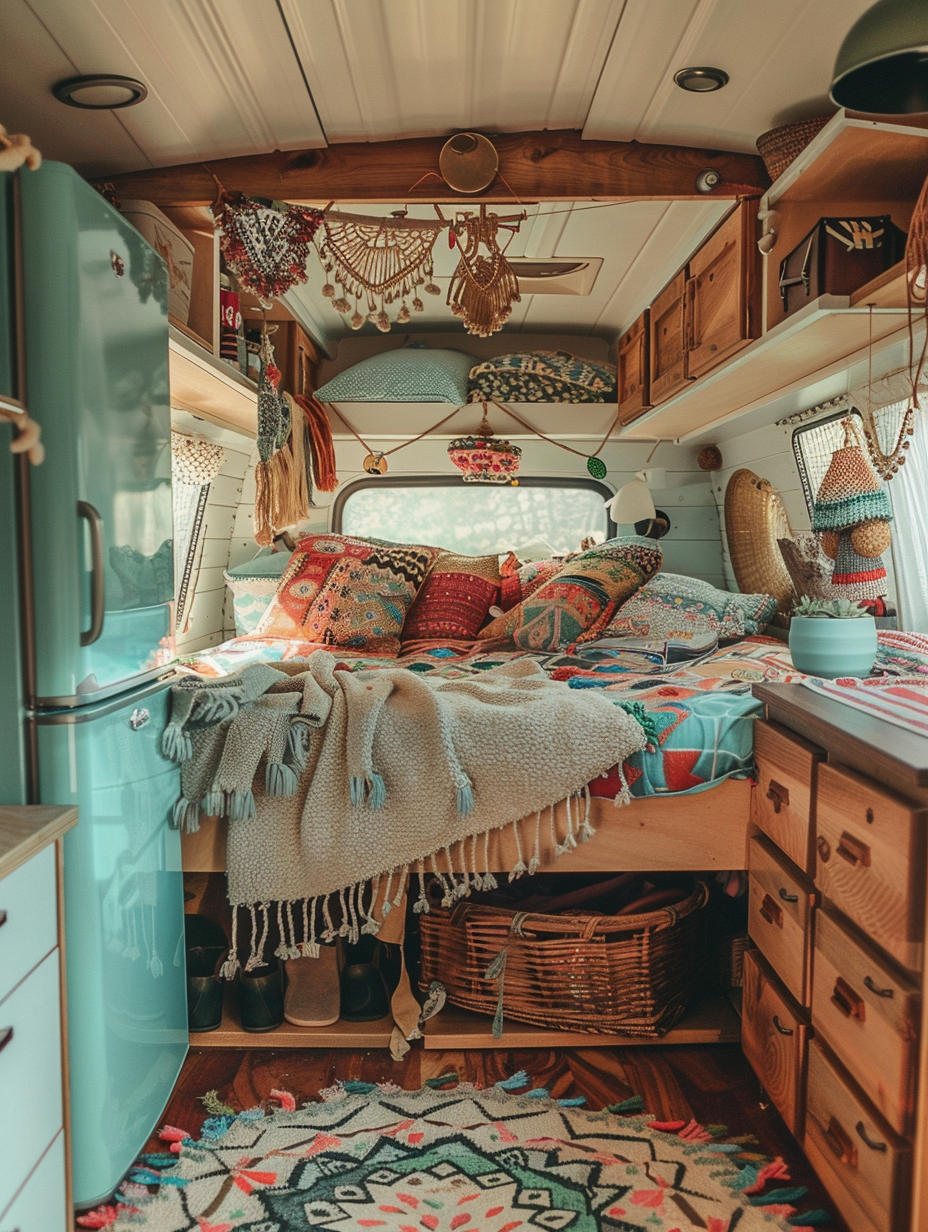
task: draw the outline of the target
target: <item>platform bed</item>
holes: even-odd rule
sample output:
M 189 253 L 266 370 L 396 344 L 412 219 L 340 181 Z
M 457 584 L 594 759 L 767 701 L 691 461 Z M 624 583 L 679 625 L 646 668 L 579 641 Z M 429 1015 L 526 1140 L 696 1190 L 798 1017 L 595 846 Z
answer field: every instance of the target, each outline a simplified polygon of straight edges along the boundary
M 691 794 L 634 799 L 628 806 L 616 808 L 610 801 L 594 797 L 590 805 L 595 837 L 555 861 L 550 845 L 542 845 L 542 872 L 672 871 L 710 872 L 746 868 L 751 789 L 749 781 L 730 779 L 704 791 Z M 515 1047 L 614 1047 L 618 1045 L 721 1043 L 740 1039 L 739 1018 L 728 996 L 720 995 L 697 1002 L 668 1034 L 657 1041 L 611 1034 L 567 1032 L 508 1022 L 499 1041 L 492 1036 L 490 1018 L 450 1006 L 425 1026 L 425 1049 Z M 338 1023 L 326 1028 L 301 1028 L 286 1024 L 262 1035 L 243 1031 L 238 1023 L 234 997 L 229 989 L 222 1026 L 214 1032 L 190 1035 L 194 1047 L 388 1048 L 393 1024 L 391 1017 L 375 1023 Z M 225 871 L 225 821 L 205 818 L 197 832 L 182 836 L 184 873 L 219 873 Z M 505 827 L 490 837 L 491 866 L 498 870 L 511 869 L 517 857 L 512 827 Z M 380 935 L 386 941 L 397 940 L 390 925 L 398 929 L 406 913 L 399 910 L 389 916 Z

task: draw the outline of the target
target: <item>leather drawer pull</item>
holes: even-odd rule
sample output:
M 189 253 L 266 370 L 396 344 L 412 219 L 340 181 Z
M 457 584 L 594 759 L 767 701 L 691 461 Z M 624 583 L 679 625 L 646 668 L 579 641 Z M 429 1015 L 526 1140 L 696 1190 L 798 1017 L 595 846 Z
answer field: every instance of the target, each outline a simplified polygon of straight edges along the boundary
M 14 1031 L 13 1027 L 8 1027 L 4 1029 L 0 1029 L 0 1053 L 4 1050 L 8 1044 L 12 1042 L 14 1034 Z
M 882 1141 L 872 1141 L 867 1134 L 863 1121 L 858 1121 L 855 1127 L 858 1134 L 868 1147 L 870 1149 L 874 1151 L 885 1153 L 888 1149 L 886 1143 Z
M 783 925 L 783 914 L 782 909 L 773 899 L 769 894 L 765 894 L 761 904 L 760 913 L 768 923 L 773 924 L 782 929 Z
M 864 986 L 875 995 L 882 998 L 894 998 L 894 990 L 892 987 L 884 988 L 877 987 L 871 975 L 864 976 Z
M 789 903 L 795 903 L 799 901 L 799 897 L 798 894 L 790 894 L 785 888 L 781 887 L 778 892 L 782 901 Z
M 842 1163 L 856 1169 L 858 1165 L 858 1151 L 850 1136 L 843 1128 L 837 1118 L 832 1115 L 827 1129 L 824 1136 L 829 1146 Z
M 781 1035 L 788 1036 L 792 1036 L 794 1033 L 794 1029 L 783 1026 L 780 1021 L 778 1015 L 774 1014 L 772 1019 L 774 1027 Z
M 766 798 L 771 801 L 775 814 L 779 814 L 782 808 L 788 808 L 790 800 L 789 790 L 774 780 L 770 780 L 766 794 Z
M 835 852 L 851 865 L 859 864 L 863 867 L 871 867 L 871 854 L 870 847 L 846 831 L 843 831 Z
M 836 980 L 830 1000 L 846 1018 L 854 1018 L 861 1022 L 865 1020 L 866 1009 L 864 1001 L 840 975 Z

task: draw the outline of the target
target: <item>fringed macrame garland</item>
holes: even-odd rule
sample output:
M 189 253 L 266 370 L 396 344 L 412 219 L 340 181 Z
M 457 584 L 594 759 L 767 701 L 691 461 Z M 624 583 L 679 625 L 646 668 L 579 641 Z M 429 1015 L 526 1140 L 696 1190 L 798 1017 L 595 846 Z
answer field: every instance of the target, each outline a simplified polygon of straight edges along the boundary
M 349 324 L 357 330 L 368 320 L 384 333 L 391 329 L 391 321 L 386 306 L 403 301 L 395 320 L 400 324 L 408 323 L 412 315 L 407 300 L 411 296 L 412 311 L 424 312 L 424 304 L 418 293 L 420 286 L 428 294 L 440 295 L 440 288 L 434 283 L 432 250 L 444 223 L 407 218 L 401 210 L 388 219 L 379 220 L 358 216 L 327 213 L 324 220 L 324 236 L 318 244 L 319 255 L 328 276 L 322 291 L 337 312 L 345 315 L 355 308 Z M 337 285 L 343 293 L 336 298 Z M 362 313 L 362 300 L 367 311 Z
M 499 246 L 497 236 L 501 227 L 515 233 L 519 228 L 519 222 L 510 223 L 487 211 L 485 205 L 481 205 L 479 215 L 459 219 L 452 225 L 451 234 L 462 254 L 448 289 L 447 302 L 453 314 L 461 317 L 468 333 L 485 338 L 501 329 L 510 315 L 513 303 L 521 300 L 517 276 Z M 465 241 L 463 247 L 460 238 L 463 234 Z
M 280 202 L 251 199 L 240 193 L 228 193 L 221 189 L 217 200 L 211 208 L 219 233 L 221 251 L 241 287 L 255 294 L 264 308 L 271 307 L 273 300 L 307 278 L 307 262 L 314 235 L 323 217 L 322 210 Z

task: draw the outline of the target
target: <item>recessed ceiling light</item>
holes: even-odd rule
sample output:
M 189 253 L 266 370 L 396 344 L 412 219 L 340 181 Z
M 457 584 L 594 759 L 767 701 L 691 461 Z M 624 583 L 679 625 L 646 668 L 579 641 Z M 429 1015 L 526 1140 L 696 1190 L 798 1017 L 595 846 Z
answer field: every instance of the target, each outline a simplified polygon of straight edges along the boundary
M 674 75 L 674 81 L 681 88 L 691 92 L 704 93 L 713 92 L 722 88 L 728 83 L 729 77 L 727 73 L 719 68 L 701 66 L 699 67 L 688 67 L 678 70 Z
M 130 77 L 109 75 L 84 75 L 61 81 L 52 87 L 53 94 L 61 102 L 74 107 L 95 110 L 111 110 L 132 106 L 142 101 L 147 95 L 147 89 L 144 84 Z

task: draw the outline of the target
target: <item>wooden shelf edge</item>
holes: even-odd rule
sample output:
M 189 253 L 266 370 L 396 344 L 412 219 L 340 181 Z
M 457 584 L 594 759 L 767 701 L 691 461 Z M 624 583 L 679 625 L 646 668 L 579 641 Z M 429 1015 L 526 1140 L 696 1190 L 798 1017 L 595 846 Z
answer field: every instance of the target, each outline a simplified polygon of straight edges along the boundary
M 215 356 L 191 336 L 172 326 L 169 332 L 169 377 L 171 406 L 253 439 L 257 433 L 257 386 Z
M 239 388 L 257 397 L 257 383 L 252 380 L 212 353 L 204 341 L 192 331 L 178 323 L 172 322 L 169 327 L 169 345 L 172 350 L 180 352 L 205 371 L 207 371 L 226 384 Z
M 741 1042 L 740 1020 L 726 993 L 704 999 L 690 1007 L 674 1028 L 659 1038 L 644 1038 L 636 1036 L 557 1030 L 505 1020 L 501 1039 L 492 1036 L 490 1017 L 450 1005 L 424 1026 L 424 1046 L 426 1050 L 493 1048 L 499 1049 L 599 1047 L 603 1048 L 682 1045 Z
M 863 286 L 850 297 L 851 307 L 868 307 L 871 303 L 876 308 L 907 308 L 907 289 L 906 264 L 904 259 Z
M 0 879 L 7 876 L 43 849 L 60 838 L 78 822 L 78 809 L 74 806 L 34 805 L 17 806 L 5 805 L 0 808 Z

